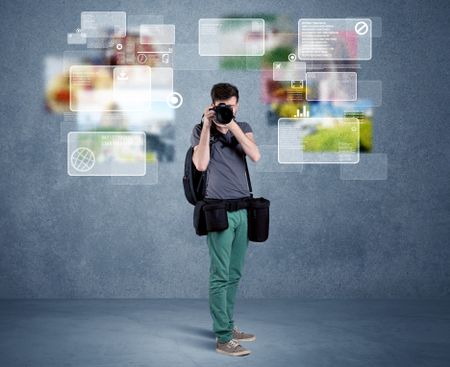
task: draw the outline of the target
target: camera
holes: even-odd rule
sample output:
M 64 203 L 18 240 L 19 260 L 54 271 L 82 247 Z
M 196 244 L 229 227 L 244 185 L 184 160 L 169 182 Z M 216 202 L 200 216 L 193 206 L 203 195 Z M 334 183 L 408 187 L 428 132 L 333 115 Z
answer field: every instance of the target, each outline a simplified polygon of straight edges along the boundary
M 226 125 L 227 124 L 231 122 L 234 117 L 233 111 L 232 108 L 224 103 L 219 103 L 218 105 L 209 109 L 215 111 L 216 119 L 217 123 Z

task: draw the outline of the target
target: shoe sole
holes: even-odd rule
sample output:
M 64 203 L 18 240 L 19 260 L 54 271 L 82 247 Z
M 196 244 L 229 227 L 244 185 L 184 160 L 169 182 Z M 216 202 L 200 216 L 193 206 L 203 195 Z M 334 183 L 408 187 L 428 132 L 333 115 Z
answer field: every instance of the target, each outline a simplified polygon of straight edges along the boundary
M 252 352 L 248 351 L 245 351 L 232 353 L 228 352 L 218 349 L 216 349 L 217 352 L 225 355 L 232 356 L 245 356 L 250 354 Z
M 249 338 L 245 338 L 239 339 L 241 338 L 236 338 L 236 340 L 241 341 L 254 341 L 256 340 L 256 336 Z

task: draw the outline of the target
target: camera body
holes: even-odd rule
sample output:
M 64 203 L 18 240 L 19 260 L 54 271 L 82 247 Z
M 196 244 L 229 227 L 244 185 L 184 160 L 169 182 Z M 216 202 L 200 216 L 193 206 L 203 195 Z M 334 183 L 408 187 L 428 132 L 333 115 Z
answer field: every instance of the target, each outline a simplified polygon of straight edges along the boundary
M 233 120 L 234 116 L 234 114 L 232 108 L 224 103 L 220 103 L 212 108 L 209 109 L 215 111 L 216 119 L 217 123 L 225 125 L 229 123 Z

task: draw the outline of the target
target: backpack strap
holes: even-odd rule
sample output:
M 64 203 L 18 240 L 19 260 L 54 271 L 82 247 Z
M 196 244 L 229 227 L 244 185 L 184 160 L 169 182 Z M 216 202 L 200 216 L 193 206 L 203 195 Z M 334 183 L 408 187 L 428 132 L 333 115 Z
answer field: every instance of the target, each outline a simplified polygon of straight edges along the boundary
M 201 177 L 198 184 L 198 188 L 203 183 L 204 183 L 202 193 L 202 197 L 204 198 L 206 194 L 207 184 L 207 172 L 206 170 L 202 172 L 201 173 Z M 210 132 L 209 146 L 210 150 L 210 155 L 211 157 L 212 145 L 215 143 L 220 139 L 212 132 Z M 203 128 L 203 121 L 204 113 L 202 116 L 199 124 L 201 129 Z

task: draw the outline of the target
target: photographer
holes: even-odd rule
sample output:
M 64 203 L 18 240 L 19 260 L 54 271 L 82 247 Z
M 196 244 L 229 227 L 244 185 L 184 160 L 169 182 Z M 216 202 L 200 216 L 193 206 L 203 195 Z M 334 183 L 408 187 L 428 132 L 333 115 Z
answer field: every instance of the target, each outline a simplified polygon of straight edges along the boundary
M 191 138 L 191 143 L 194 148 L 192 160 L 198 171 L 207 171 L 205 199 L 241 199 L 250 197 L 244 160 L 246 154 L 254 163 L 260 159 L 260 153 L 254 139 L 251 126 L 245 122 L 237 122 L 235 118 L 239 105 L 239 90 L 234 86 L 227 83 L 220 83 L 213 86 L 211 92 L 212 104 L 205 109 L 201 125 L 197 125 L 193 130 Z M 248 246 L 247 209 L 240 209 L 227 212 L 229 226 L 225 230 L 214 232 L 208 232 L 207 239 L 210 257 L 209 294 L 209 303 L 210 311 L 213 322 L 213 329 L 217 338 L 216 351 L 224 354 L 236 356 L 248 355 L 250 351 L 239 344 L 242 341 L 252 341 L 256 339 L 255 335 L 242 332 L 234 325 L 233 314 L 236 295 L 243 268 L 245 256 Z M 220 135 L 227 144 L 214 144 L 210 146 L 210 139 L 212 133 Z

